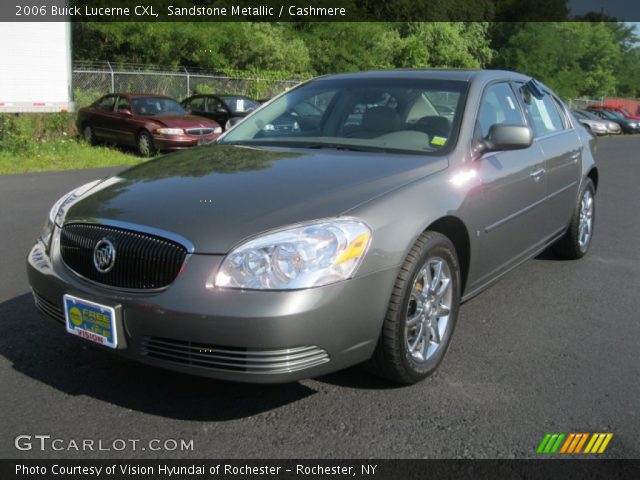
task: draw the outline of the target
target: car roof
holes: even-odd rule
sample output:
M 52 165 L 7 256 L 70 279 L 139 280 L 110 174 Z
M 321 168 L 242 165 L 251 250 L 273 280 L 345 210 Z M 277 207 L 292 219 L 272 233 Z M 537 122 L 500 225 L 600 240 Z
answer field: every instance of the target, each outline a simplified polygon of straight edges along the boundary
M 115 93 L 112 95 L 116 95 L 129 98 L 163 98 L 176 100 L 174 98 L 169 96 L 160 94 L 144 93 Z
M 531 78 L 515 72 L 504 70 L 484 70 L 480 69 L 476 70 L 450 69 L 398 69 L 394 70 L 383 70 L 359 72 L 337 74 L 320 77 L 316 80 L 353 79 L 373 78 L 417 79 L 422 78 L 440 80 L 454 80 L 471 82 L 476 81 L 481 81 L 488 82 L 494 80 L 518 80 L 527 81 Z

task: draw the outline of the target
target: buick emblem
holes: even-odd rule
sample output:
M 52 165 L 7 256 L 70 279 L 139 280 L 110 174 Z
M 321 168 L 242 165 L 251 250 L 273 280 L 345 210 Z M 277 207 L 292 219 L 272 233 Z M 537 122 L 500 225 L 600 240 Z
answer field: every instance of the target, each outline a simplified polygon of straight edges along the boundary
M 107 273 L 114 267 L 116 255 L 116 251 L 114 245 L 110 240 L 104 238 L 95 245 L 93 256 L 93 262 L 96 269 L 101 273 Z

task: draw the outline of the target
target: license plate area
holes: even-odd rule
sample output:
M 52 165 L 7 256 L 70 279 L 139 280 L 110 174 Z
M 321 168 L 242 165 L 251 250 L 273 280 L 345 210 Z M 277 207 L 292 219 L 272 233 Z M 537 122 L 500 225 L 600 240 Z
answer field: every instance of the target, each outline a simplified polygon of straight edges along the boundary
M 119 307 L 110 306 L 98 303 L 82 298 L 77 297 L 73 295 L 65 294 L 63 298 L 64 302 L 65 318 L 66 329 L 69 333 L 93 342 L 113 349 L 120 348 L 124 346 L 121 338 L 119 324 Z

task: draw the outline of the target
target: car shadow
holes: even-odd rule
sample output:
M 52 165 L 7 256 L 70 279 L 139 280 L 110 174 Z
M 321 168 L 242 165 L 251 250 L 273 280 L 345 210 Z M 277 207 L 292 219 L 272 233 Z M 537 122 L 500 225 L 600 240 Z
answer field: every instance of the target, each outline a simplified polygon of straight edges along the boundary
M 30 294 L 24 294 L 0 303 L 0 355 L 9 360 L 16 371 L 66 394 L 76 396 L 86 396 L 133 410 L 174 419 L 204 421 L 224 421 L 242 418 L 269 411 L 313 395 L 316 391 L 300 383 L 293 383 L 281 385 L 263 385 L 232 383 L 176 373 L 145 365 L 113 355 L 65 333 L 63 327 L 40 317 L 34 305 Z
M 535 257 L 535 260 L 552 261 L 566 261 L 566 259 L 563 259 L 555 254 L 552 249 L 553 248 L 547 248 L 542 252 Z
M 409 386 L 406 386 L 377 376 L 367 371 L 361 364 L 353 367 L 323 376 L 315 379 L 316 381 L 340 387 L 367 390 L 395 390 Z

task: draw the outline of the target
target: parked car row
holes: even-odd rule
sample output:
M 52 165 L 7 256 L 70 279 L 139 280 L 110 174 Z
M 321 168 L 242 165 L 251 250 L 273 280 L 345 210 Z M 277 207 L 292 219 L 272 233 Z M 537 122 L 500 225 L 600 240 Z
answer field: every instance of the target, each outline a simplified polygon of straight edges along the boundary
M 116 93 L 103 96 L 90 106 L 79 110 L 77 120 L 77 127 L 83 138 L 89 143 L 108 142 L 136 148 L 141 156 L 151 156 L 158 152 L 182 149 L 213 142 L 225 131 L 237 124 L 268 100 L 255 100 L 246 96 L 229 94 L 194 94 L 181 102 L 166 96 L 151 94 Z M 640 117 L 633 115 L 624 108 L 589 104 L 585 109 L 572 110 L 575 118 L 594 135 L 615 135 L 640 132 Z M 264 126 L 264 131 L 289 132 L 294 133 L 318 127 L 323 111 L 310 102 L 303 102 L 282 113 L 269 124 Z M 364 104 L 355 107 L 349 118 L 356 126 L 361 122 L 362 112 L 374 105 Z M 438 116 L 451 120 L 452 111 L 450 106 L 433 104 Z M 385 99 L 375 99 L 377 107 L 385 106 Z
M 573 110 L 573 113 L 576 118 L 587 130 L 596 135 L 618 135 L 622 133 L 622 129 L 618 123 L 611 121 L 605 120 L 593 113 L 587 110 Z
M 88 143 L 108 142 L 123 146 L 136 148 L 139 154 L 146 157 L 151 156 L 160 151 L 169 151 L 187 148 L 210 143 L 216 140 L 224 130 L 228 129 L 257 107 L 259 103 L 247 97 L 238 95 L 194 95 L 180 102 L 170 97 L 152 94 L 115 93 L 105 95 L 89 106 L 79 110 L 76 122 L 78 130 Z
M 577 119 L 581 123 L 594 134 L 599 135 L 629 133 L 636 133 L 640 132 L 640 117 L 632 115 L 629 111 L 623 108 L 598 105 L 591 105 L 581 110 L 574 110 L 573 112 Z

